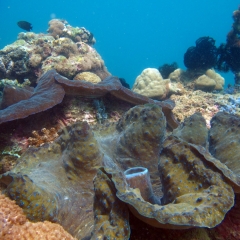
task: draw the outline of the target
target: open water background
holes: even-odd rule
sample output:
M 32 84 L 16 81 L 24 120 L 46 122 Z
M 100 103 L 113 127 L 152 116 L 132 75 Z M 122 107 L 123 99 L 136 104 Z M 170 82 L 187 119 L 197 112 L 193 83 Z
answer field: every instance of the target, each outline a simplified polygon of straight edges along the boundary
M 236 0 L 167 0 L 163 1 L 159 0 L 79 0 L 48 0 L 24 0 L 20 1 L 14 0 L 0 0 L 0 49 L 16 40 L 19 32 L 23 31 L 15 24 L 20 20 L 25 20 L 33 23 L 33 32 L 38 33 L 46 33 L 48 26 L 48 21 L 54 18 L 58 18 L 67 20 L 69 24 L 75 27 L 84 27 L 93 33 L 97 41 L 94 46 L 104 60 L 109 71 L 114 75 L 125 78 L 127 82 L 131 85 L 144 68 L 151 67 L 157 68 L 165 63 L 177 62 L 180 68 L 186 69 L 183 63 L 183 56 L 189 46 L 195 45 L 195 41 L 200 37 L 207 36 L 213 37 L 216 41 L 217 46 L 225 42 L 227 33 L 231 30 L 232 21 L 232 12 L 237 9 L 240 2 Z M 234 83 L 232 72 L 226 74 L 220 73 L 225 77 L 226 83 Z

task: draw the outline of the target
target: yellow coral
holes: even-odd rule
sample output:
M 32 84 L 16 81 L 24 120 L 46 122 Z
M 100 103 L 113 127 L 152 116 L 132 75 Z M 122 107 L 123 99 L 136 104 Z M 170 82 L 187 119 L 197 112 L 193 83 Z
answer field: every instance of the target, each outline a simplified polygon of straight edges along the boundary
M 82 80 L 87 81 L 92 83 L 96 83 L 101 82 L 101 78 L 95 74 L 91 72 L 81 72 L 83 73 L 78 73 L 74 78 L 74 80 Z
M 40 134 L 36 131 L 33 131 L 32 133 L 34 137 L 30 137 L 28 138 L 28 142 L 30 146 L 36 146 L 38 147 L 46 143 L 52 142 L 59 136 L 56 129 L 52 127 L 53 128 L 47 129 L 45 128 L 41 129 L 41 133 Z

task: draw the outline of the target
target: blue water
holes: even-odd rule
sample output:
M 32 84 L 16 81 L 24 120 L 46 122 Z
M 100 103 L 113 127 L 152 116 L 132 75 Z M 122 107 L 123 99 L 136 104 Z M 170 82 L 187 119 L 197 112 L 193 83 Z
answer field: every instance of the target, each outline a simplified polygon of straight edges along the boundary
M 0 49 L 16 40 L 18 33 L 22 31 L 16 24 L 17 21 L 24 20 L 31 22 L 35 33 L 46 32 L 48 25 L 48 21 L 52 18 L 58 18 L 67 20 L 71 26 L 75 26 L 84 27 L 93 33 L 97 41 L 95 47 L 104 60 L 109 71 L 114 75 L 125 78 L 127 82 L 132 85 L 135 79 L 145 67 L 157 67 L 166 63 L 178 62 L 179 67 L 185 69 L 183 62 L 183 56 L 189 46 L 195 45 L 195 41 L 200 37 L 205 36 L 210 36 L 215 38 L 217 47 L 220 43 L 225 42 L 227 33 L 231 30 L 232 21 L 232 12 L 238 8 L 239 1 L 235 0 L 182 0 L 161 1 L 157 0 L 148 1 L 142 0 L 81 0 L 75 1 L 71 0 L 65 1 L 61 0 L 55 1 L 21 0 L 23 1 L 9 0 L 0 0 Z M 234 83 L 232 72 L 227 74 L 222 74 L 225 78 L 227 83 Z

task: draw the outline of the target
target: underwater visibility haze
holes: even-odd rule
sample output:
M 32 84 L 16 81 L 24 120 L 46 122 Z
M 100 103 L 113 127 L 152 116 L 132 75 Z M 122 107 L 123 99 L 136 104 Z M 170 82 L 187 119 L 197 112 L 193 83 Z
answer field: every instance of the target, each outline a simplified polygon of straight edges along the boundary
M 54 1 L 7 0 L 0 2 L 0 214 L 0 240 L 36 240 L 40 239 L 93 240 L 99 239 L 132 240 L 148 239 L 152 240 L 240 240 L 240 22 L 240 7 L 238 1 L 213 0 L 131 1 L 124 0 L 108 1 L 104 0 Z

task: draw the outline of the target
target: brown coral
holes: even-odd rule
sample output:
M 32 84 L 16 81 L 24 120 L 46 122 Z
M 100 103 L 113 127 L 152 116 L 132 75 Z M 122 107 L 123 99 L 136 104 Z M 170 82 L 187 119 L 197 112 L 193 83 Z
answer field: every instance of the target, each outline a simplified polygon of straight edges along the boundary
M 80 72 L 82 73 L 78 73 L 73 79 L 74 80 L 83 80 L 88 81 L 94 83 L 96 83 L 101 82 L 101 78 L 95 74 L 91 72 Z
M 59 37 L 62 33 L 64 28 L 64 24 L 61 20 L 57 19 L 51 19 L 53 20 L 49 21 L 49 27 L 47 31 L 49 32 L 49 34 L 55 38 Z
M 78 48 L 76 44 L 70 39 L 68 38 L 62 37 L 58 39 L 57 38 L 54 42 L 53 40 L 53 47 L 54 45 L 52 56 L 56 56 L 61 55 L 67 57 L 65 58 L 69 58 L 71 56 L 79 54 Z
M 57 240 L 61 239 L 70 240 L 74 240 L 74 238 L 68 233 L 58 224 L 51 223 L 47 221 L 35 223 L 32 223 L 28 221 L 21 208 L 15 204 L 16 203 L 4 195 L 0 194 L 0 240 L 24 240 L 22 239 L 31 240 L 44 240 L 50 239 Z
M 59 136 L 57 130 L 57 129 L 53 128 L 47 129 L 45 128 L 41 129 L 41 133 L 37 133 L 39 132 L 35 130 L 32 132 L 33 136 L 28 138 L 28 143 L 30 146 L 34 146 L 38 147 L 46 143 L 48 143 L 52 142 Z

